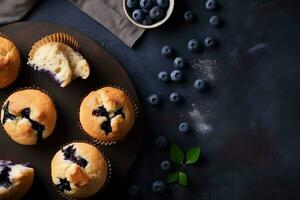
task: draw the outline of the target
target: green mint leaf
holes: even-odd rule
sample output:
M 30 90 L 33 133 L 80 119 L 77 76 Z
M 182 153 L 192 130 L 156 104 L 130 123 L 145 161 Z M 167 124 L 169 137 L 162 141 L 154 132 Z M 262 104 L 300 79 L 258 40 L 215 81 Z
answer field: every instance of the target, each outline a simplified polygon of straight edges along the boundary
M 178 172 L 172 172 L 168 174 L 167 177 L 167 182 L 170 183 L 175 183 L 173 182 L 177 181 L 178 177 Z
M 179 173 L 178 171 L 178 183 L 182 186 L 187 186 L 187 177 L 186 173 L 180 171 Z
M 192 164 L 196 162 L 199 158 L 201 152 L 199 147 L 195 147 L 190 149 L 186 152 L 186 164 Z
M 172 144 L 170 148 L 170 158 L 173 163 L 178 164 L 182 164 L 184 161 L 184 154 L 182 150 L 181 151 L 180 147 L 174 144 Z

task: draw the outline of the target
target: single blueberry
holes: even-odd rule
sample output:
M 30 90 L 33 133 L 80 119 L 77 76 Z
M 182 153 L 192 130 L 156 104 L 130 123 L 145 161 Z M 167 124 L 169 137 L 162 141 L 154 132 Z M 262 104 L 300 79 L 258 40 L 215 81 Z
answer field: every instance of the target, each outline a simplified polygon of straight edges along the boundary
M 180 124 L 178 128 L 180 132 L 185 133 L 189 132 L 190 130 L 189 124 L 187 122 L 184 122 L 180 123 Z
M 142 9 L 149 10 L 153 7 L 153 3 L 152 0 L 140 0 L 140 6 Z
M 185 67 L 186 66 L 186 62 L 184 58 L 182 57 L 176 57 L 174 60 L 173 64 L 175 68 L 176 68 L 180 69 Z
M 83 159 L 85 158 L 79 157 L 78 156 L 76 163 L 78 165 L 84 168 L 86 167 L 88 163 L 87 160 Z
M 68 178 L 59 178 L 59 184 L 55 185 L 55 186 L 60 192 L 64 192 L 65 190 L 67 191 L 71 191 L 70 182 L 66 179 Z
M 204 45 L 209 48 L 212 48 L 216 46 L 216 40 L 212 37 L 206 37 L 204 41 Z
M 175 71 L 172 71 L 170 75 L 171 79 L 171 81 L 175 82 L 179 82 L 183 80 L 183 76 L 182 72 L 178 70 L 173 70 Z
M 168 141 L 166 137 L 164 136 L 158 136 L 155 141 L 155 146 L 159 149 L 163 150 L 167 149 L 168 145 Z
M 207 0 L 205 6 L 207 10 L 215 10 L 217 7 L 217 2 L 214 0 Z
M 126 4 L 128 8 L 129 8 L 133 9 L 138 7 L 139 3 L 138 0 L 127 0 Z
M 169 0 L 157 0 L 157 5 L 162 8 L 168 8 L 169 6 Z
M 190 22 L 194 21 L 196 17 L 195 16 L 193 12 L 191 11 L 186 11 L 184 14 L 184 21 L 189 23 Z
M 158 73 L 158 79 L 162 81 L 163 82 L 168 82 L 170 80 L 170 76 L 168 72 L 164 71 L 162 71 Z
M 144 14 L 142 10 L 141 9 L 137 9 L 133 11 L 132 15 L 133 19 L 137 22 L 142 22 L 144 17 Z
M 173 50 L 171 46 L 167 45 L 163 46 L 161 49 L 161 53 L 163 56 L 170 57 L 173 55 Z
M 162 194 L 166 191 L 166 187 L 164 182 L 162 181 L 154 181 L 152 184 L 152 189 L 153 193 L 158 194 Z
M 194 88 L 200 91 L 203 91 L 206 87 L 206 82 L 204 80 L 200 79 L 196 79 L 194 82 Z
M 7 166 L 4 166 L 0 168 L 0 187 L 2 187 L 9 188 L 12 184 L 9 177 L 10 176 L 11 168 Z
M 169 160 L 165 160 L 161 162 L 160 166 L 163 171 L 169 171 L 170 170 L 172 166 L 170 161 Z
M 221 22 L 220 18 L 217 16 L 212 16 L 209 20 L 209 24 L 213 27 L 219 27 Z
M 160 104 L 161 101 L 159 96 L 157 94 L 153 94 L 148 97 L 148 102 L 152 105 L 156 106 Z
M 199 42 L 195 39 L 191 39 L 190 41 L 189 39 L 187 46 L 189 51 L 195 52 L 199 50 L 200 46 Z
M 157 6 L 154 6 L 150 11 L 149 13 L 151 18 L 157 21 L 158 21 L 162 20 L 165 16 L 165 11 L 161 8 Z
M 132 197 L 139 197 L 141 194 L 141 192 L 138 186 L 134 185 L 130 186 L 128 190 L 128 194 Z
M 153 22 L 152 18 L 148 15 L 147 14 L 143 21 L 143 23 L 142 21 L 143 25 L 147 25 L 146 26 L 154 24 L 153 23 Z
M 169 98 L 170 102 L 177 104 L 177 103 L 181 102 L 181 97 L 178 93 L 174 92 L 170 94 Z

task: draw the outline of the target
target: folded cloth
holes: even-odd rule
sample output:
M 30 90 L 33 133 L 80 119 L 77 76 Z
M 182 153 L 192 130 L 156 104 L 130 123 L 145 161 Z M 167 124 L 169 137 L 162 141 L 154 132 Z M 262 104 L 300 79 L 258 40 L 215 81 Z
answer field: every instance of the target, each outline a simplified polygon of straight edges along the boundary
M 122 0 L 71 0 L 74 4 L 84 12 L 90 16 L 109 30 L 116 36 L 126 44 L 127 46 L 132 47 L 139 37 L 141 36 L 144 31 L 144 29 L 138 27 L 131 23 L 127 18 L 124 12 Z
M 32 7 L 37 0 L 0 0 L 0 25 L 2 25 L 17 21 L 23 18 L 28 12 Z

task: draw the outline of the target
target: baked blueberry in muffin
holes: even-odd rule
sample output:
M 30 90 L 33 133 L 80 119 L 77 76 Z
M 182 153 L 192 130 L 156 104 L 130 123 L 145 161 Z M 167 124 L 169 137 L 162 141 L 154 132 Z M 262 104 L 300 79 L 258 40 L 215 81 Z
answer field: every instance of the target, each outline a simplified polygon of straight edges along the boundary
M 70 82 L 78 77 L 85 79 L 89 77 L 90 71 L 89 66 L 87 62 L 80 53 L 69 46 L 70 45 L 65 44 L 63 39 L 68 38 L 72 41 L 75 40 L 69 35 L 61 33 L 57 33 L 44 38 L 34 44 L 29 54 L 28 65 L 32 67 L 38 71 L 42 71 L 46 72 L 63 87 L 67 86 Z
M 20 56 L 19 52 L 13 42 L 5 38 L 0 36 L 0 88 L 3 88 L 8 86 L 16 80 L 20 66 Z
M 19 164 L 14 164 L 13 162 L 6 160 L 0 160 L 0 199 L 7 200 L 17 200 L 22 198 L 29 190 L 33 182 L 34 176 L 34 170 L 30 165 L 29 163 Z
M 52 160 L 51 165 L 51 174 L 53 183 L 56 189 L 61 193 L 71 197 L 80 198 L 85 198 L 93 195 L 101 189 L 104 185 L 107 179 L 110 166 L 109 165 L 100 151 L 95 147 L 89 144 L 85 143 L 72 143 L 65 146 L 60 150 L 56 153 Z
M 79 114 L 80 122 L 83 128 L 88 134 L 102 142 L 113 142 L 118 141 L 124 139 L 132 127 L 134 123 L 135 119 L 134 109 L 129 97 L 126 93 L 119 89 L 111 87 L 104 87 L 100 89 L 92 92 L 87 95 L 83 100 L 80 107 L 80 112 Z
M 56 111 L 53 103 L 50 97 L 46 94 L 38 90 L 32 89 L 28 89 L 24 90 L 18 91 L 9 96 L 2 106 L 1 115 L 1 123 L 9 136 L 16 142 L 20 144 L 27 145 L 34 145 L 39 141 L 46 138 L 51 134 L 54 129 L 56 122 Z

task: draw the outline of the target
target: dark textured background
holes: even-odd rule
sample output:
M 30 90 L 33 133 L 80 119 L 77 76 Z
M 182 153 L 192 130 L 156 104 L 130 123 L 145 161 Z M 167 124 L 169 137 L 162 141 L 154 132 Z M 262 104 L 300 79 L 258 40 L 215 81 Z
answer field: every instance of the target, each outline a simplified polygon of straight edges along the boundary
M 219 0 L 221 7 L 217 12 L 204 11 L 204 0 L 176 0 L 176 11 L 169 22 L 160 28 L 146 32 L 133 50 L 128 48 L 108 31 L 79 10 L 66 0 L 46 0 L 39 2 L 25 20 L 39 20 L 60 23 L 73 27 L 96 40 L 121 63 L 134 82 L 143 104 L 145 133 L 144 141 L 138 157 L 128 178 L 121 183 L 115 183 L 114 192 L 109 192 L 112 197 L 118 193 L 123 199 L 128 186 L 133 183 L 140 186 L 144 194 L 144 199 L 161 199 L 151 193 L 151 182 L 156 179 L 163 179 L 165 175 L 159 168 L 160 161 L 167 158 L 167 153 L 156 150 L 152 145 L 156 135 L 165 135 L 173 142 L 185 148 L 200 145 L 202 149 L 202 157 L 196 166 L 187 168 L 190 186 L 185 189 L 173 184 L 166 199 L 189 199 L 193 200 L 204 199 L 226 199 L 230 200 L 251 199 L 300 199 L 299 189 L 300 181 L 300 136 L 299 132 L 300 124 L 300 80 L 300 61 L 299 57 L 300 47 L 300 2 L 296 0 Z M 156 80 L 157 73 L 163 69 L 169 71 L 173 69 L 171 61 L 160 56 L 160 49 L 163 44 L 169 44 L 175 47 L 178 54 L 190 60 L 190 66 L 185 72 L 187 79 L 184 84 L 164 84 Z M 191 38 L 203 39 L 208 35 L 214 35 L 219 41 L 219 47 L 211 50 L 205 50 L 198 54 L 191 55 L 186 49 L 186 41 Z M 199 94 L 192 88 L 192 81 L 198 77 L 208 80 L 211 87 L 207 93 Z M 146 103 L 145 98 L 152 93 L 159 93 L 165 101 L 161 108 L 153 108 Z M 185 97 L 185 103 L 180 106 L 174 106 L 167 102 L 168 94 L 173 91 L 178 91 Z M 216 30 L 209 27 L 208 20 L 212 14 L 216 14 L 224 19 L 225 23 L 221 29 Z M 177 132 L 177 124 L 182 121 L 188 121 L 194 125 L 194 131 L 186 136 Z M 192 9 L 198 16 L 197 23 L 187 24 L 182 21 L 182 14 L 187 9 Z

